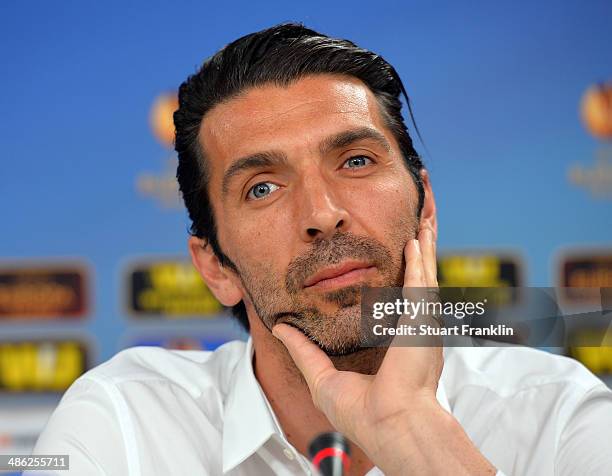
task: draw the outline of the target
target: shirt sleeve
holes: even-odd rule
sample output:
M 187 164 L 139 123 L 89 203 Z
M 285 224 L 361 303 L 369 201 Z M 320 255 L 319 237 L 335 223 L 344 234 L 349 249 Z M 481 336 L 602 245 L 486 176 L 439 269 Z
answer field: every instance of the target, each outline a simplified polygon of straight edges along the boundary
M 38 440 L 33 451 L 33 455 L 69 454 L 69 470 L 45 472 L 46 475 L 69 476 L 125 476 L 129 474 L 122 433 L 111 397 L 102 385 L 88 378 L 81 378 L 70 387 L 53 413 Z M 35 476 L 42 473 L 25 472 L 23 476 Z
M 555 475 L 562 476 L 607 475 L 612 474 L 612 452 L 611 448 L 612 434 L 612 392 L 603 384 L 589 390 L 576 407 L 561 434 L 557 454 Z

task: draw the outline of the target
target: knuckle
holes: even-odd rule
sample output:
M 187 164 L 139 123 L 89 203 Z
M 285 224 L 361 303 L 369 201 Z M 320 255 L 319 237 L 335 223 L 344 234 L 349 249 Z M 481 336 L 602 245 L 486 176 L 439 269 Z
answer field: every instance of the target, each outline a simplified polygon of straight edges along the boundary
M 421 278 L 422 276 L 422 271 L 417 265 L 406 271 L 405 278 L 407 280 L 417 280 Z

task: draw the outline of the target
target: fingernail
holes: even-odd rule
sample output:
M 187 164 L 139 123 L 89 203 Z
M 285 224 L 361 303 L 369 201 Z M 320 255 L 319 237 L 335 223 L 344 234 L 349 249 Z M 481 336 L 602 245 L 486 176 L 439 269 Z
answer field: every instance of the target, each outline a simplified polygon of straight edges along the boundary
M 280 339 L 278 331 L 278 325 L 275 325 L 272 329 L 272 333 L 276 338 L 280 340 Z

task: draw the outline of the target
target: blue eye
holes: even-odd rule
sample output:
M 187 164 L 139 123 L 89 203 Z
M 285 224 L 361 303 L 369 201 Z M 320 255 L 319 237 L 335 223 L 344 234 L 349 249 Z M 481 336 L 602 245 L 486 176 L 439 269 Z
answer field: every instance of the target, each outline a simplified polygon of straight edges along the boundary
M 372 160 L 369 157 L 365 156 L 355 156 L 348 159 L 343 167 L 344 168 L 361 168 L 367 165 L 368 165 L 368 160 L 371 164 Z
M 279 188 L 278 186 L 270 182 L 263 182 L 255 185 L 250 189 L 247 195 L 248 199 L 256 200 L 264 198 L 271 193 Z

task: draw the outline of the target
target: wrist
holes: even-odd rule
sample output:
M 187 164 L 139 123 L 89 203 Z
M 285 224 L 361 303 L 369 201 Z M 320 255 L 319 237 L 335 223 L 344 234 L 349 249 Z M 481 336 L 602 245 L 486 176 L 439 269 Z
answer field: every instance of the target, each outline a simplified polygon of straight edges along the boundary
M 432 435 L 440 434 L 446 431 L 446 427 L 452 426 L 449 419 L 454 419 L 435 401 L 425 401 L 411 404 L 405 411 L 400 412 L 376 425 L 376 431 L 372 432 L 373 442 L 371 446 L 373 450 L 372 459 L 383 471 L 385 475 L 402 474 L 401 468 L 405 471 L 408 460 L 415 461 L 423 457 L 423 445 L 429 442 L 428 446 L 435 444 L 431 439 Z
M 364 449 L 370 458 L 387 476 L 402 475 L 408 472 L 416 474 L 484 474 L 495 474 L 496 470 L 477 449 L 470 440 L 458 421 L 434 400 L 411 405 L 407 410 L 383 422 L 372 432 L 371 453 Z

